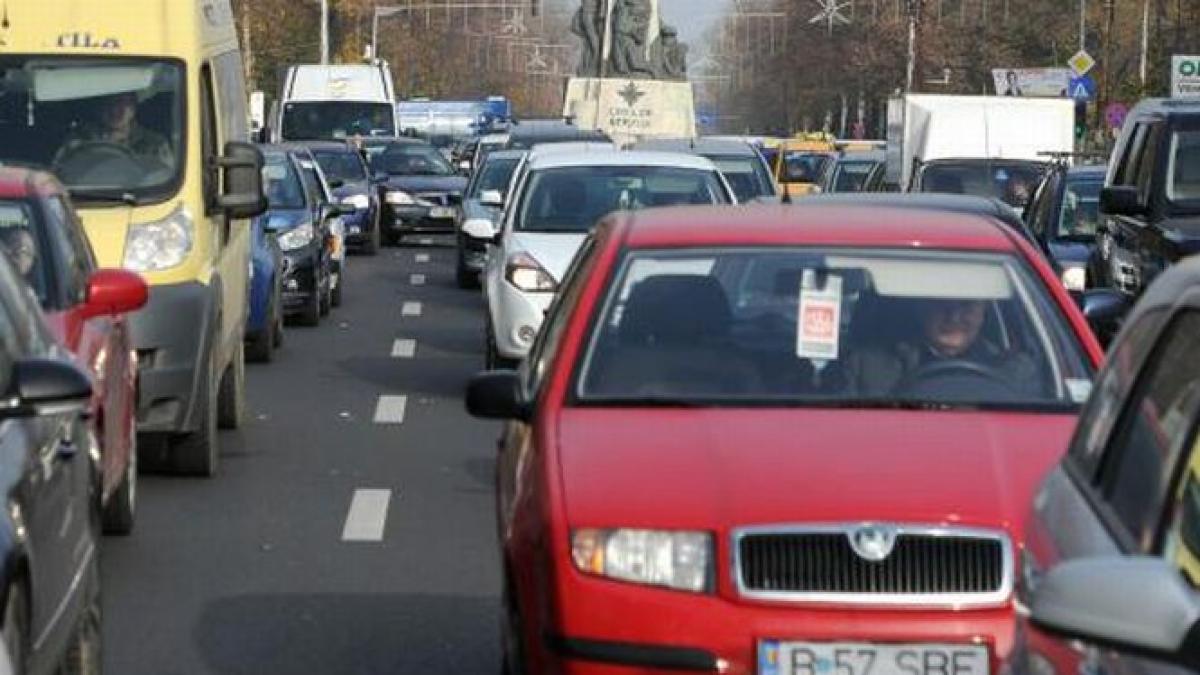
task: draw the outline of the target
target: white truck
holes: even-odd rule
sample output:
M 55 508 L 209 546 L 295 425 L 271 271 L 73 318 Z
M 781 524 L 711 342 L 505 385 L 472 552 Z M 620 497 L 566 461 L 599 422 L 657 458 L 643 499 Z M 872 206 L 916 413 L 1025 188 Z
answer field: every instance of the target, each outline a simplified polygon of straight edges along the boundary
M 914 187 L 914 176 L 929 162 L 948 160 L 1013 160 L 1031 162 L 1047 162 L 1050 153 L 1071 154 L 1074 148 L 1074 102 L 1068 99 L 909 94 L 889 100 L 887 144 L 887 182 L 906 190 Z
M 277 142 L 340 140 L 353 137 L 393 137 L 397 135 L 398 124 L 393 79 L 388 65 L 384 60 L 366 64 L 338 65 L 298 65 L 288 68 L 278 102 L 271 138 Z

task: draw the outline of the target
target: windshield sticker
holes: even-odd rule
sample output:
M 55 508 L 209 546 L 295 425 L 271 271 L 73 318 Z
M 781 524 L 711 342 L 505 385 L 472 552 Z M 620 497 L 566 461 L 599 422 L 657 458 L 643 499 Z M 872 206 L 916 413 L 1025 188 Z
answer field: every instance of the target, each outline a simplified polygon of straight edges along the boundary
M 797 334 L 796 353 L 799 358 L 837 360 L 839 352 L 839 334 L 842 293 L 842 280 L 840 276 L 829 275 L 823 271 L 805 270 L 800 287 L 798 329 Z
M 1066 378 L 1064 383 L 1073 402 L 1079 404 L 1086 402 L 1092 389 L 1092 383 L 1089 379 L 1071 378 Z

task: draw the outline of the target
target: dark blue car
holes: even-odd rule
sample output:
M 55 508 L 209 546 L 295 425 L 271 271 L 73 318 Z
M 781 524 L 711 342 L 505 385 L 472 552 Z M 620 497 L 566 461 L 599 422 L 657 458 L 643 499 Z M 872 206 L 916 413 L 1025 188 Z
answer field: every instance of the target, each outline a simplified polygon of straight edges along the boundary
M 343 218 L 346 230 L 346 244 L 367 255 L 375 255 L 380 245 L 381 196 L 378 188 L 379 180 L 369 174 L 368 166 L 365 158 L 359 151 L 344 143 L 323 142 L 306 144 L 329 182 L 335 199 L 348 209 Z
M 1046 255 L 1060 272 L 1063 283 L 1070 291 L 1082 291 L 1095 285 L 1095 274 L 1090 268 L 1094 265 L 1098 239 L 1100 193 L 1104 183 L 1106 166 L 1070 166 L 1065 163 L 1059 163 L 1052 167 L 1037 190 L 1025 211 L 1025 220 Z
M 281 346 L 283 338 L 283 320 L 282 281 L 285 271 L 285 259 L 274 235 L 268 231 L 268 213 L 253 220 L 249 296 L 249 309 L 245 334 L 247 359 L 259 362 L 269 362 L 272 358 L 274 349 Z

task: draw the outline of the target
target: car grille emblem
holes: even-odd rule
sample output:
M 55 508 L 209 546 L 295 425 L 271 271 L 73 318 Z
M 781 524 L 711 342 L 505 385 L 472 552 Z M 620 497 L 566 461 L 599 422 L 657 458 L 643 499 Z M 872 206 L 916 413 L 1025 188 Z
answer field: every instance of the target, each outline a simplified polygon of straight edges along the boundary
M 853 528 L 847 535 L 852 550 L 862 559 L 873 562 L 880 562 L 886 560 L 892 553 L 896 545 L 897 535 L 895 528 L 874 524 Z

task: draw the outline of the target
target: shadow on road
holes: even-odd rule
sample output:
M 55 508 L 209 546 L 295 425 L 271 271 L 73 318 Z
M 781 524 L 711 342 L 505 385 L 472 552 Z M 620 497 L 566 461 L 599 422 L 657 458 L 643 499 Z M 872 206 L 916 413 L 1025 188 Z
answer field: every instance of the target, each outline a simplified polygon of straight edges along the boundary
M 442 673 L 486 673 L 498 671 L 498 601 L 493 598 L 440 596 L 420 594 L 340 595 L 335 594 L 299 595 L 250 595 L 216 600 L 208 605 L 200 617 L 195 633 L 197 648 L 209 672 L 225 675 L 366 675 Z

